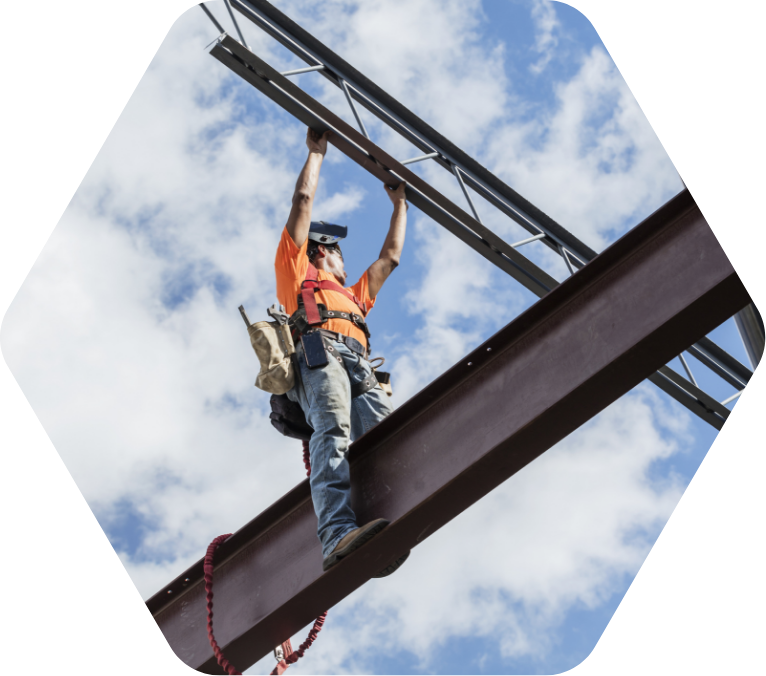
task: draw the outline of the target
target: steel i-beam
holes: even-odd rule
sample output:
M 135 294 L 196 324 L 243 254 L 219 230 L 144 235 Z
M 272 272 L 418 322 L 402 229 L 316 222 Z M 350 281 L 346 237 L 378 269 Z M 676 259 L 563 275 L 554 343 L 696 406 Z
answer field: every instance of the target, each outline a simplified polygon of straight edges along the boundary
M 370 577 L 419 543 L 750 302 L 750 298 L 689 193 L 681 193 L 395 411 L 351 446 L 352 505 L 361 523 L 379 516 L 391 520 L 390 527 L 324 575 L 308 481 L 303 482 L 220 546 L 215 576 L 216 636 L 229 659 L 243 670 L 367 581 Z M 205 633 L 205 599 L 201 560 L 146 602 L 173 650 L 185 664 L 207 673 L 220 673 Z

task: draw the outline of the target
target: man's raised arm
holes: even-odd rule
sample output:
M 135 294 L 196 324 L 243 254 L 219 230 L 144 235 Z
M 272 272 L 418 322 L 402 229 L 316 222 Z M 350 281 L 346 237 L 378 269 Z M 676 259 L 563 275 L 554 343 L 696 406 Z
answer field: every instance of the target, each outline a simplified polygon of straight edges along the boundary
M 388 233 L 378 259 L 368 269 L 369 296 L 375 298 L 383 284 L 394 269 L 398 266 L 404 243 L 407 218 L 406 214 L 408 207 L 405 196 L 405 183 L 401 182 L 396 189 L 383 185 L 393 204 L 393 211 Z
M 309 150 L 309 154 L 305 164 L 299 175 L 293 197 L 291 210 L 285 227 L 298 248 L 302 247 L 308 236 L 311 220 L 312 208 L 322 162 L 327 149 L 327 141 L 330 131 L 321 135 L 310 128 L 307 131 L 306 144 Z

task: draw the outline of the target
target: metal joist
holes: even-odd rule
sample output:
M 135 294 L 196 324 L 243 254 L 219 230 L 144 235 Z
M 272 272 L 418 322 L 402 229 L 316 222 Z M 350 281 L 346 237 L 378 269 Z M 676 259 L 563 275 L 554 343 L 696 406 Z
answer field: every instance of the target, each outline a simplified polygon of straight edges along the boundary
M 543 231 L 548 236 L 542 242 L 558 253 L 558 246 L 563 246 L 584 263 L 592 259 L 597 253 L 586 245 L 459 148 L 275 7 L 264 0 L 231 0 L 239 11 L 298 57 L 310 63 L 323 63 L 327 67 L 321 74 L 340 89 L 342 80 L 355 86 L 351 94 L 355 100 L 426 154 L 436 153 L 433 159 L 451 174 L 455 166 L 462 172 L 463 180 L 492 204 L 534 235 Z
M 364 136 L 368 135 L 352 99 L 356 100 L 377 117 L 423 151 L 424 155 L 400 162 L 400 166 L 431 158 L 455 175 L 477 222 L 479 215 L 466 188 L 467 184 L 495 207 L 526 228 L 534 236 L 510 246 L 514 248 L 530 241 L 539 240 L 561 255 L 571 275 L 595 256 L 595 252 L 462 151 L 315 38 L 265 0 L 232 0 L 235 7 L 246 17 L 310 65 L 306 68 L 289 71 L 283 75 L 319 70 L 324 77 L 344 91 Z M 688 351 L 725 381 L 739 389 L 749 376 L 749 370 L 707 338 L 703 338 Z M 699 390 L 693 382 L 682 378 L 684 386 L 674 385 L 675 381 L 659 374 L 653 380 L 664 390 L 694 412 L 707 408 L 702 402 L 708 395 L 698 398 L 690 394 Z M 454 216 L 448 215 L 449 229 L 472 247 L 484 254 L 467 231 L 455 222 Z M 508 264 L 506 255 L 497 256 L 484 256 L 510 274 L 518 267 Z M 548 285 L 529 284 L 528 274 L 521 273 L 527 288 L 540 295 Z M 742 330 L 741 312 L 736 319 L 746 345 L 750 335 Z M 488 247 L 496 253 L 508 250 L 490 243 Z M 430 216 L 440 208 L 431 204 Z M 722 423 L 721 417 L 716 415 L 717 427 Z M 711 423 L 710 416 L 702 415 L 704 419 Z M 764 342 L 760 331 L 760 346 Z
M 664 366 L 655 373 L 649 376 L 649 380 L 692 412 L 716 429 L 721 430 L 730 412 L 724 405 L 703 391 L 695 384 L 683 377 L 668 366 Z
M 407 183 L 407 199 L 495 265 L 509 274 L 537 296 L 543 296 L 558 284 L 556 280 L 517 251 L 509 244 L 371 141 L 227 34 L 211 49 L 211 54 L 244 79 L 308 126 L 320 132 L 327 130 L 333 131 L 329 141 L 350 158 L 389 186 L 396 186 L 403 180 Z
M 408 182 L 407 195 L 410 201 L 492 263 L 509 274 L 540 298 L 557 285 L 557 281 L 528 259 L 515 251 L 516 246 L 538 239 L 547 239 L 547 235 L 539 234 L 515 244 L 507 243 L 436 190 L 360 133 L 231 37 L 225 35 L 210 53 L 234 72 L 304 123 L 319 131 L 334 130 L 331 142 L 354 161 L 385 183 L 395 186 L 401 178 Z M 719 430 L 728 415 L 728 409 L 722 406 L 711 407 L 707 402 L 713 399 L 693 383 L 676 374 L 672 377 L 659 373 L 650 379 L 668 394 Z M 740 381 L 750 372 L 709 339 L 704 337 L 688 351 L 726 381 L 741 389 Z M 558 249 L 572 274 L 584 264 L 559 245 Z M 460 181 L 461 172 L 454 166 L 454 170 Z M 475 217 L 477 211 L 471 202 Z
M 216 637 L 230 660 L 243 670 L 360 586 L 384 566 L 419 543 L 699 339 L 750 302 L 748 295 L 690 195 L 681 193 L 395 411 L 351 446 L 352 505 L 361 522 L 379 516 L 391 520 L 390 527 L 324 575 L 309 488 L 306 480 L 220 546 L 216 575 Z M 201 560 L 146 603 L 177 656 L 186 664 L 207 673 L 221 673 L 207 641 L 205 626 L 205 597 Z
M 687 350 L 691 354 L 725 381 L 739 390 L 744 389 L 753 373 L 740 362 L 707 337 L 703 337 Z

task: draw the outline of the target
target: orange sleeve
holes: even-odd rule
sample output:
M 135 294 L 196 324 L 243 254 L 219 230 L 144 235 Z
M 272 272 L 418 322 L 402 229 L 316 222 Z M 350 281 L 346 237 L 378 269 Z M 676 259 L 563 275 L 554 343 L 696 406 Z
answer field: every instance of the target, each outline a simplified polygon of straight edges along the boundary
M 285 227 L 278 246 L 275 262 L 276 286 L 277 298 L 280 304 L 284 305 L 288 314 L 294 313 L 297 309 L 297 298 L 301 285 L 305 278 L 309 263 L 306 253 L 308 244 L 308 238 L 299 249 Z
M 354 285 L 347 289 L 361 301 L 367 303 L 368 313 L 365 313 L 365 317 L 375 304 L 376 299 L 369 297 L 369 284 L 367 271 L 365 271 L 361 279 Z

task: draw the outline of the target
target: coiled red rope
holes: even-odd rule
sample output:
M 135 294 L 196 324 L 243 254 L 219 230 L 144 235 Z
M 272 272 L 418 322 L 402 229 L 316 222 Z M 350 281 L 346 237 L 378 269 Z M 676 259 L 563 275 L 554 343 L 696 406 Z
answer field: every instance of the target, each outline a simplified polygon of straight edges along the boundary
M 224 656 L 214 637 L 213 628 L 213 557 L 216 550 L 220 544 L 229 538 L 232 534 L 225 534 L 215 538 L 208 547 L 204 561 L 204 577 L 207 605 L 207 632 L 209 641 L 219 665 L 230 675 L 237 675 L 241 676 L 241 672 L 237 670 Z
M 241 672 L 236 669 L 224 656 L 214 637 L 213 628 L 213 557 L 218 546 L 232 535 L 226 534 L 215 538 L 208 547 L 204 561 L 203 569 L 207 604 L 207 628 L 208 638 L 218 663 L 225 672 L 231 676 L 241 676 Z M 282 644 L 284 658 L 277 663 L 270 676 L 280 676 L 290 665 L 298 661 L 312 644 L 321 630 L 327 616 L 327 610 L 316 619 L 305 641 L 301 645 L 297 651 L 293 651 L 289 639 Z M 311 472 L 309 446 L 309 441 L 303 441 L 303 458 L 308 477 Z

